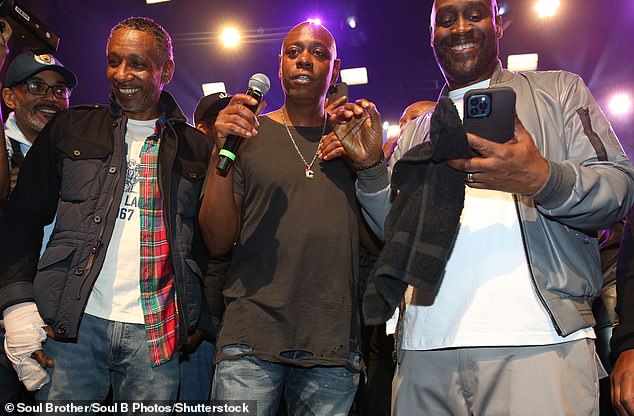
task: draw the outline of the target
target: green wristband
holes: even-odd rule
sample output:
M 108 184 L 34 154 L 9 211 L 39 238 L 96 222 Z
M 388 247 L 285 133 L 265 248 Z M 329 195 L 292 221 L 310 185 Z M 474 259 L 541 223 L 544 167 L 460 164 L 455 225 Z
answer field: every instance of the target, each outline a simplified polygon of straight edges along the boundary
M 224 156 L 234 161 L 236 157 L 236 155 L 228 150 L 224 149 L 221 149 L 219 153 L 220 156 Z

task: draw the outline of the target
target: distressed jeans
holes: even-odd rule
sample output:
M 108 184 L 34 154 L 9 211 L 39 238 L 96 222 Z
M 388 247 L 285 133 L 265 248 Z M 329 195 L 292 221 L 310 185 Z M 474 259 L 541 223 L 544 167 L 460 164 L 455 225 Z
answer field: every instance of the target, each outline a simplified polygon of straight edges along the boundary
M 348 414 L 356 392 L 359 380 L 359 373 L 353 372 L 342 366 L 331 367 L 319 366 L 308 368 L 299 367 L 265 361 L 252 356 L 245 356 L 238 359 L 223 360 L 217 364 L 212 385 L 212 400 L 255 400 L 257 404 L 257 416 L 275 416 L 282 397 L 286 400 L 288 416 L 344 416 Z M 221 350 L 227 354 L 239 354 L 250 351 L 250 347 L 243 345 L 228 345 Z M 360 364 L 360 353 L 350 353 L 349 360 L 354 368 L 358 368 Z M 298 359 L 311 354 L 303 351 L 294 351 L 286 354 L 290 358 Z

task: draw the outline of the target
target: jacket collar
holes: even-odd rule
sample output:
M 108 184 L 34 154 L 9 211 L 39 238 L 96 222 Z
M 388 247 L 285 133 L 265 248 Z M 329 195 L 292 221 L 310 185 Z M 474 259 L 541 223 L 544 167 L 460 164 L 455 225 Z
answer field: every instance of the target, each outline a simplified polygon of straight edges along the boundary
M 510 80 L 513 76 L 513 72 L 503 69 L 501 62 L 498 58 L 496 66 L 491 77 L 491 81 L 490 85 L 498 84 Z M 438 98 L 439 99 L 442 97 L 448 97 L 449 88 L 446 82 L 442 89 Z
M 182 110 L 178 105 L 171 94 L 164 90 L 161 93 L 159 100 L 159 105 L 161 109 L 161 116 L 163 116 L 169 121 L 178 121 L 187 122 L 187 119 Z M 109 108 L 113 117 L 118 118 L 123 117 L 123 111 L 112 93 L 110 96 L 110 103 Z

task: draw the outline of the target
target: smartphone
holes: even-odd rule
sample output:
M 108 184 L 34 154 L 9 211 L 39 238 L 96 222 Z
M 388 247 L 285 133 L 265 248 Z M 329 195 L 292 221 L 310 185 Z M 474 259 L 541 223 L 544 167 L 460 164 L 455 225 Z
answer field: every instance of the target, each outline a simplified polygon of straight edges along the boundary
M 464 103 L 463 124 L 466 131 L 477 135 L 486 139 L 500 143 L 504 143 L 514 137 L 514 130 L 516 111 L 515 109 L 516 97 L 514 90 L 508 87 L 490 87 L 492 88 L 470 90 L 465 94 Z
M 333 103 L 334 102 L 341 97 L 344 96 L 348 97 L 348 85 L 344 82 L 340 82 L 330 85 L 328 92 L 327 98 L 329 103 Z M 341 105 L 348 101 L 347 100 L 340 104 Z

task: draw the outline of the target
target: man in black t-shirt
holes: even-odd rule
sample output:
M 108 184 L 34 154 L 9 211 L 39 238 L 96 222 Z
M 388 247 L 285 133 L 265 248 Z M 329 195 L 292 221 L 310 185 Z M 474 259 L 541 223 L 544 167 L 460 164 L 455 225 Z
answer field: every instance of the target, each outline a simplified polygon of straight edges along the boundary
M 245 137 L 233 169 L 224 177 L 214 170 L 209 174 L 200 215 L 200 223 L 209 250 L 214 254 L 222 254 L 233 248 L 232 263 L 227 273 L 224 293 L 226 309 L 217 343 L 216 367 L 212 390 L 212 400 L 257 400 L 258 415 L 274 415 L 283 396 L 290 415 L 321 414 L 348 414 L 358 383 L 361 364 L 359 349 L 359 320 L 357 292 L 360 211 L 355 195 L 353 170 L 375 162 L 354 156 L 351 170 L 343 158 L 335 158 L 338 138 L 359 127 L 381 135 L 380 117 L 371 103 L 338 107 L 333 136 L 324 106 L 329 85 L 336 81 L 340 66 L 333 37 L 323 26 L 306 22 L 295 26 L 287 35 L 282 45 L 279 74 L 285 95 L 285 106 L 258 118 L 244 105 L 257 105 L 256 100 L 244 94 L 236 94 L 214 124 L 217 134 L 213 163 L 228 134 Z M 359 112 L 369 113 L 362 119 Z

